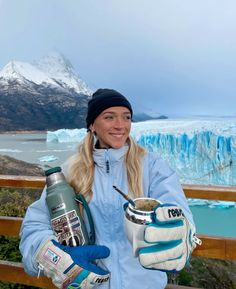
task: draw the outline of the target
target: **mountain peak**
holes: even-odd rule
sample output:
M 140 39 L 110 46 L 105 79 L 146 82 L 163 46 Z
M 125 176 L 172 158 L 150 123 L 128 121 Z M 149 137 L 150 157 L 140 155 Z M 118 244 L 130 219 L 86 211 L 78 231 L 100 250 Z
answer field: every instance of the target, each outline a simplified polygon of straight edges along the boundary
M 54 85 L 56 85 L 56 83 L 36 67 L 31 64 L 26 62 L 14 61 L 13 60 L 4 66 L 4 67 L 0 72 L 0 77 L 7 80 L 17 79 L 21 82 L 25 79 L 29 81 L 33 82 L 37 84 L 48 83 Z
M 58 52 L 50 52 L 37 61 L 34 62 L 34 63 L 38 68 L 51 74 L 54 73 L 59 74 L 63 72 L 64 73 L 71 74 L 69 73 L 74 73 L 72 64 L 70 62 L 65 56 Z
M 42 58 L 38 61 L 31 64 L 27 62 L 14 61 L 10 61 L 0 72 L 0 77 L 4 82 L 8 83 L 9 80 L 17 80 L 17 82 L 22 83 L 29 81 L 38 85 L 42 84 L 47 86 L 50 85 L 78 93 L 78 94 L 91 95 L 92 91 L 86 84 L 78 75 L 73 68 L 72 64 L 61 54 L 57 52 L 52 52 Z
M 92 90 L 88 88 L 88 87 L 84 81 L 78 76 L 69 60 L 62 54 L 58 52 L 53 51 L 41 58 L 39 61 L 35 62 L 36 67 L 37 67 L 46 74 L 53 79 L 55 79 L 60 82 L 61 85 L 65 88 L 73 89 L 74 90 L 78 93 L 82 93 L 87 95 L 91 95 L 92 94 Z
M 6 64 L 0 72 L 0 77 L 4 77 L 5 78 L 9 77 L 10 78 L 14 78 L 20 75 L 21 75 L 21 71 L 23 66 L 24 66 L 24 63 L 22 62 L 12 60 Z

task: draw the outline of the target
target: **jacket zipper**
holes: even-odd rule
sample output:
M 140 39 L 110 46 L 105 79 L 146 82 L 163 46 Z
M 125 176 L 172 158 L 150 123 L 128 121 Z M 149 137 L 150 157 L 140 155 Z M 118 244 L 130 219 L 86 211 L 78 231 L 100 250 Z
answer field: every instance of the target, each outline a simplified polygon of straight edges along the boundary
M 106 150 L 105 153 L 105 157 L 106 169 L 106 173 L 109 173 L 110 171 L 109 159 L 108 154 L 108 150 Z
M 37 280 L 40 276 L 41 272 L 42 271 L 44 270 L 44 266 L 41 264 L 39 264 L 38 267 L 39 271 L 38 269 Z

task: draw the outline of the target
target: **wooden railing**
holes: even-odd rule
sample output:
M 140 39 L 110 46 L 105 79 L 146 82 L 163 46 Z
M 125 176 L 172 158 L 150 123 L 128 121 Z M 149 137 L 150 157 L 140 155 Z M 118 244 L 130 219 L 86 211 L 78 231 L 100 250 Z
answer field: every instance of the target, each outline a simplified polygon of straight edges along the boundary
M 199 256 L 218 259 L 229 260 L 236 260 L 236 238 L 231 238 L 203 235 L 197 235 L 202 241 L 202 245 L 197 247 L 192 254 L 195 256 Z M 51 281 L 45 277 L 36 278 L 28 275 L 24 272 L 22 264 L 20 263 L 5 261 L 0 260 L 0 281 L 16 283 L 40 287 L 43 288 L 55 288 Z M 219 200 L 236 201 L 236 187 L 226 187 L 187 185 L 182 185 L 187 198 L 196 198 L 212 200 Z M 0 175 L 0 187 L 23 188 L 42 189 L 45 184 L 45 177 L 39 177 L 17 176 Z M 22 222 L 22 218 L 0 216 L 0 235 L 7 236 L 18 236 L 20 228 Z M 172 285 L 168 285 L 167 289 L 187 289 L 188 287 Z

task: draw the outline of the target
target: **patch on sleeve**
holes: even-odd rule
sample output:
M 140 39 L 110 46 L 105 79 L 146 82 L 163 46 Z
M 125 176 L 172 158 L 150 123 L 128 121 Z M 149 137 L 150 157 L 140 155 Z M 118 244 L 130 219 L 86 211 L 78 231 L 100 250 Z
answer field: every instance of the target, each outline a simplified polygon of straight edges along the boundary
M 46 259 L 55 265 L 59 264 L 58 263 L 61 258 L 61 256 L 60 256 L 52 250 L 49 248 L 47 248 L 44 254 L 45 259 Z

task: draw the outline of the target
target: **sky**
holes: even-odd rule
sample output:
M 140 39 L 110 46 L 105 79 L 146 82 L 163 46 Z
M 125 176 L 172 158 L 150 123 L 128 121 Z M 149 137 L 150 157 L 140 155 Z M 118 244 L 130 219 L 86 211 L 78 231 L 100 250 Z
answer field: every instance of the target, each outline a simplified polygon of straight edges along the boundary
M 0 70 L 11 60 L 32 62 L 55 50 L 63 54 L 72 64 L 75 70 L 92 90 L 106 87 L 116 89 L 127 97 L 131 102 L 136 112 L 146 112 L 154 115 L 161 114 L 169 116 L 236 116 L 236 0 L 230 0 L 101 0 L 97 1 L 83 0 L 0 0 Z

